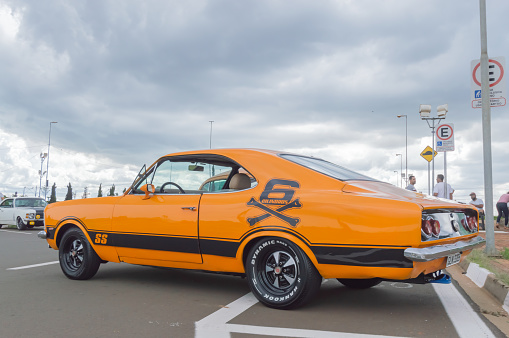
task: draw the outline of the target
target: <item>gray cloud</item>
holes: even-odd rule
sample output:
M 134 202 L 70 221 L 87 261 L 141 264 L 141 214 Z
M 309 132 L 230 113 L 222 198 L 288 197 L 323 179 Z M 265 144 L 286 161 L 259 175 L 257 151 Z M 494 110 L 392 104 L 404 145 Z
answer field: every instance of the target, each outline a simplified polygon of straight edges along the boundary
M 208 148 L 210 123 L 213 119 L 213 147 L 255 147 L 312 152 L 394 183 L 394 170 L 399 170 L 399 160 L 394 154 L 404 152 L 404 120 L 395 117 L 400 114 L 408 114 L 409 153 L 407 166 L 420 175 L 419 182 L 427 180 L 426 163 L 419 155 L 426 144 L 431 145 L 430 129 L 417 115 L 419 104 L 449 104 L 448 120 L 456 125 L 458 150 L 449 156 L 451 180 L 460 187 L 482 187 L 480 111 L 470 108 L 470 60 L 480 57 L 478 4 L 461 1 L 327 1 L 321 2 L 295 1 L 291 3 L 268 1 L 201 1 L 186 3 L 178 1 L 91 1 L 71 3 L 16 0 L 3 2 L 0 8 L 9 20 L 0 25 L 0 103 L 0 129 L 5 141 L 0 147 L 15 147 L 7 140 L 18 139 L 27 147 L 40 146 L 15 153 L 0 150 L 1 167 L 16 167 L 15 171 L 0 171 L 5 190 L 38 182 L 38 154 L 46 148 L 50 121 L 59 121 L 52 131 L 52 145 L 57 150 L 51 161 L 58 185 L 64 188 L 72 180 L 81 186 L 131 180 L 121 172 L 126 164 L 129 174 L 142 164 L 166 153 L 182 150 Z M 504 25 L 509 4 L 499 0 L 488 4 L 490 55 L 508 55 L 509 35 Z M 493 112 L 494 177 L 498 189 L 508 183 L 504 173 L 507 168 L 504 126 L 508 125 L 507 108 L 495 108 Z M 92 171 L 81 171 L 86 159 L 97 164 Z M 66 172 L 67 163 L 80 159 L 72 172 Z M 112 166 L 101 174 L 101 163 Z

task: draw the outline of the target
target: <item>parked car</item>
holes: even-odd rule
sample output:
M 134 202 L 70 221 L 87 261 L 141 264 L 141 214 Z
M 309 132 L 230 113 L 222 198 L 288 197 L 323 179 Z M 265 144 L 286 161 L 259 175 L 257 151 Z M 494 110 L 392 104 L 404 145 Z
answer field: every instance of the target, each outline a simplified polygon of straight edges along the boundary
M 19 230 L 24 230 L 28 228 L 32 228 L 35 226 L 44 226 L 44 209 L 47 204 L 44 199 L 40 198 L 22 197 L 16 197 L 14 198 L 5 198 L 0 204 L 0 228 L 4 225 L 16 225 Z
M 253 293 L 263 304 L 273 308 L 288 309 L 302 305 L 313 298 L 320 286 L 322 278 L 337 278 L 343 285 L 353 288 L 369 288 L 387 279 L 412 283 L 451 282 L 440 270 L 460 261 L 474 248 L 485 242 L 478 234 L 478 214 L 474 207 L 416 193 L 368 177 L 321 159 L 276 151 L 245 149 L 224 149 L 177 153 L 161 157 L 147 169 L 143 167 L 132 185 L 122 196 L 84 199 L 53 203 L 46 208 L 45 230 L 39 233 L 59 255 L 61 269 L 68 278 L 81 280 L 93 278 L 102 262 L 113 262 L 199 270 L 246 276 Z M 220 190 L 200 190 L 210 177 L 229 172 Z

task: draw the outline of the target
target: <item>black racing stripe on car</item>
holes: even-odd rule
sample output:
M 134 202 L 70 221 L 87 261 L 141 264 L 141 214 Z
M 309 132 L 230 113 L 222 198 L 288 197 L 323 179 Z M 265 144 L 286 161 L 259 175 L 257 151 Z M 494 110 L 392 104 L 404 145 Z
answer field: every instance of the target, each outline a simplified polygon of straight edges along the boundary
M 101 242 L 102 235 L 97 242 L 94 240 L 99 233 L 101 235 L 105 233 L 103 232 L 88 231 L 89 236 L 93 240 L 95 245 L 102 245 L 129 248 L 153 250 L 186 253 L 200 254 L 197 238 L 187 238 L 163 236 L 138 235 L 122 233 L 113 233 L 109 232 L 105 243 Z
M 200 239 L 200 247 L 202 254 L 220 256 L 224 257 L 235 258 L 240 244 L 239 242 L 235 242 L 218 240 Z
M 413 268 L 413 262 L 404 257 L 404 249 L 372 248 L 335 247 L 316 246 L 312 246 L 311 248 L 317 259 L 318 263 L 322 264 L 343 265 L 353 266 L 372 267 L 406 268 Z
M 65 222 L 69 220 L 71 220 L 75 221 L 79 223 L 86 228 L 86 226 L 82 220 L 78 218 L 74 217 L 65 217 L 58 221 L 55 227 L 56 228 L 57 228 Z

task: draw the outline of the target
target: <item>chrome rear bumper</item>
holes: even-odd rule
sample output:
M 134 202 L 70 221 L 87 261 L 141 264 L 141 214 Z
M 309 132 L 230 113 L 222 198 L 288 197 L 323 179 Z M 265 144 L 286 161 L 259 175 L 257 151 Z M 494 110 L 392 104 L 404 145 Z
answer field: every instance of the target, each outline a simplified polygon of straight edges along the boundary
M 425 262 L 445 257 L 460 252 L 474 249 L 474 248 L 482 245 L 485 243 L 485 239 L 479 236 L 474 238 L 467 241 L 459 241 L 455 243 L 451 244 L 447 244 L 439 245 L 423 248 L 409 248 L 404 251 L 404 256 L 408 259 L 412 261 L 419 262 Z

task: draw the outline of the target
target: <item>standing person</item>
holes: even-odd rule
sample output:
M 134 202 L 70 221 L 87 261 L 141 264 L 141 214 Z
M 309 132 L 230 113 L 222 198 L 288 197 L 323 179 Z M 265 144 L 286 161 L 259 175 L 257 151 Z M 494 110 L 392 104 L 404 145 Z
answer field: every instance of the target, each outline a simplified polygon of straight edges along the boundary
M 414 175 L 410 175 L 409 178 L 409 183 L 405 189 L 413 191 L 417 191 L 415 187 L 416 179 Z
M 477 198 L 475 193 L 473 191 L 470 195 L 471 199 L 472 200 L 468 203 L 474 205 L 477 209 L 479 213 L 479 218 L 480 218 L 482 222 L 482 226 L 481 229 L 485 230 L 484 216 L 484 211 L 483 209 L 484 203 L 482 199 Z
M 496 205 L 496 206 L 498 213 L 497 221 L 496 223 L 496 227 L 499 228 L 500 224 L 500 220 L 503 212 L 504 215 L 505 221 L 505 228 L 509 227 L 508 226 L 509 216 L 509 211 L 507 203 L 509 203 L 509 192 L 507 193 L 502 195 Z
M 449 183 L 448 185 L 447 183 L 447 187 L 445 187 L 444 179 L 444 175 L 440 174 L 438 174 L 436 180 L 437 180 L 437 184 L 435 186 L 433 190 L 433 196 L 440 197 L 438 198 L 451 199 L 452 201 L 454 190 Z

